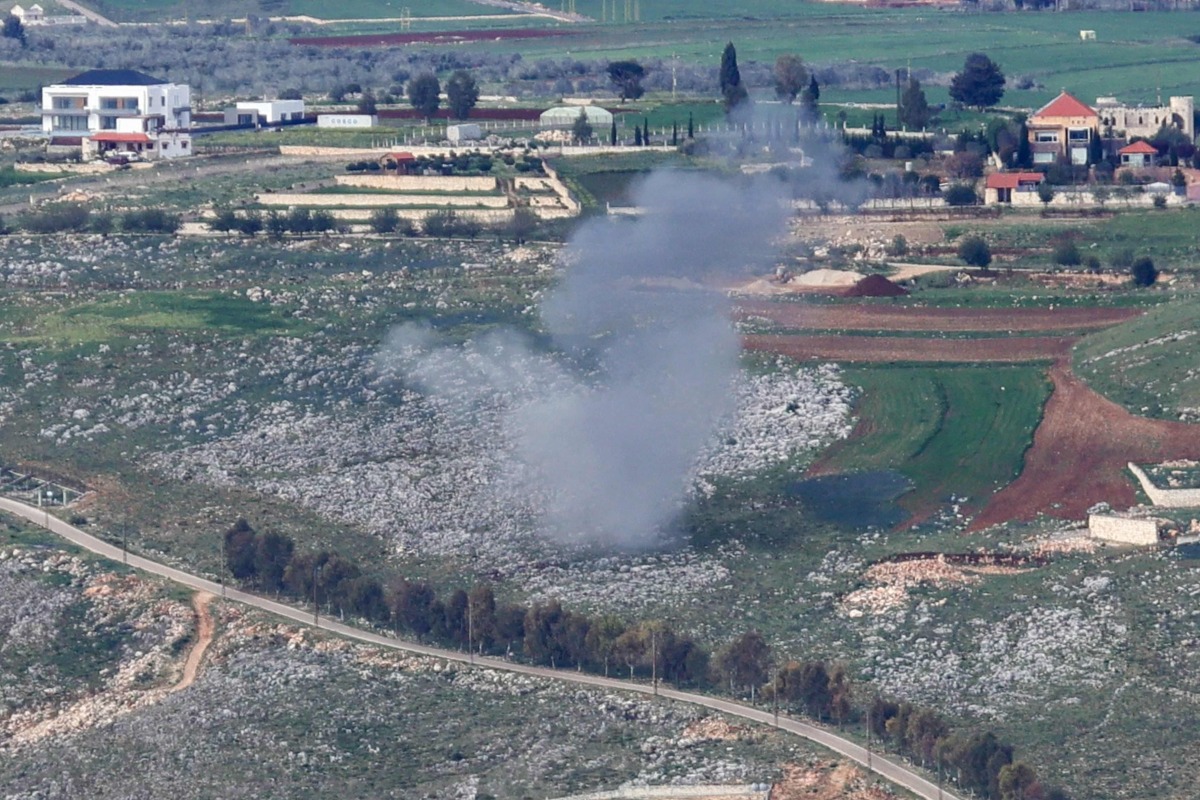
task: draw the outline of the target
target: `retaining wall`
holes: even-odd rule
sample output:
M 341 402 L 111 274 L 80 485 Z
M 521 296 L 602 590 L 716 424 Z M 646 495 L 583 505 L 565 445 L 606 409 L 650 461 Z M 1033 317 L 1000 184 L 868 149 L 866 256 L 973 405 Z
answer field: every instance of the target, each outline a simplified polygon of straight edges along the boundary
M 499 187 L 496 177 L 430 176 L 398 176 L 349 174 L 335 176 L 336 183 L 340 185 L 405 191 L 446 191 L 451 192 L 494 191 Z
M 756 788 L 752 785 L 714 785 L 710 786 L 660 787 L 628 788 L 562 797 L 557 800 L 649 800 L 653 798 L 722 798 L 746 798 L 754 800 L 767 800 L 770 790 Z
M 1164 489 L 1157 487 L 1146 473 L 1137 464 L 1129 463 L 1128 467 L 1139 482 L 1143 490 L 1154 505 L 1173 508 L 1186 507 L 1200 507 L 1200 489 Z
M 490 210 L 476 209 L 462 210 L 456 209 L 455 213 L 459 217 L 474 220 L 484 224 L 489 224 L 505 223 L 512 220 L 514 213 L 512 209 L 500 209 Z M 369 221 L 373 212 L 366 209 L 331 209 L 330 213 L 335 219 L 353 222 L 365 222 Z M 396 209 L 397 217 L 421 223 L 433 212 L 427 209 L 402 209 Z
M 1160 520 L 1153 518 L 1132 518 L 1098 514 L 1093 514 L 1088 517 L 1089 534 L 1095 538 L 1135 545 L 1158 545 Z
M 505 208 L 509 202 L 505 196 L 431 195 L 376 194 L 312 194 L 290 193 L 267 193 L 255 195 L 257 202 L 270 206 L 296 206 L 330 208 L 347 207 L 426 206 L 466 208 Z

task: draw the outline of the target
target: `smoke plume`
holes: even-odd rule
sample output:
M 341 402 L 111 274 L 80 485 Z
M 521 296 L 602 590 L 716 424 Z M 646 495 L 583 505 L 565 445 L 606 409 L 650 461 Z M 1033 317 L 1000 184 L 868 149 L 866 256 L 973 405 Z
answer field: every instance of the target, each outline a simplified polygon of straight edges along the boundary
M 395 332 L 384 353 L 406 354 L 400 371 L 427 391 L 456 391 L 465 402 L 485 402 L 503 392 L 522 399 L 507 408 L 504 430 L 534 504 L 540 531 L 556 542 L 633 550 L 655 545 L 685 499 L 697 459 L 733 406 L 740 342 L 729 317 L 727 295 L 718 287 L 735 273 L 763 269 L 781 232 L 787 210 L 774 181 L 724 180 L 683 171 L 654 173 L 634 191 L 635 203 L 644 213 L 634 220 L 597 219 L 583 223 L 567 247 L 565 275 L 540 306 L 542 323 L 558 359 L 542 358 L 521 336 L 499 334 L 468 346 L 472 358 L 450 358 L 425 334 L 405 328 Z

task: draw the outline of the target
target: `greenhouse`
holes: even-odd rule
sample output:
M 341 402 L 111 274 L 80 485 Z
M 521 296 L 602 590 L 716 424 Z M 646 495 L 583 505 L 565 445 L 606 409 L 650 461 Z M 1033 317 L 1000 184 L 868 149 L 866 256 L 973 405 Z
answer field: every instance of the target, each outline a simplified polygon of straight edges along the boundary
M 579 117 L 581 111 L 585 114 L 590 125 L 594 128 L 611 125 L 613 118 L 612 113 L 602 107 L 588 105 L 590 106 L 562 106 L 550 108 L 540 115 L 539 121 L 541 128 L 570 128 Z

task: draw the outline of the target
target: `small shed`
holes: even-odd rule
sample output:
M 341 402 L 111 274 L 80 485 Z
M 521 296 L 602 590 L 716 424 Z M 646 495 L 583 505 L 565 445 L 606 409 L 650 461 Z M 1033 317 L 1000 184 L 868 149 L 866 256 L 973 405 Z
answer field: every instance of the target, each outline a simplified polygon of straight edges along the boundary
M 1127 145 L 1118 151 L 1121 165 L 1134 168 L 1152 167 L 1159 152 L 1146 141 L 1142 140 Z
M 985 204 L 1012 204 L 1014 193 L 1037 192 L 1038 186 L 1044 181 L 1044 175 L 1039 172 L 1005 172 L 992 174 L 987 177 L 985 187 Z
M 446 130 L 447 138 L 451 143 L 458 143 L 466 141 L 473 141 L 481 139 L 483 135 L 481 125 L 474 123 L 458 123 L 460 124 L 448 125 Z
M 1089 533 L 1092 537 L 1114 542 L 1133 545 L 1150 546 L 1157 545 L 1164 537 L 1170 524 L 1167 520 L 1154 517 L 1136 517 L 1123 514 L 1110 513 L 1108 514 L 1090 514 L 1088 518 Z
M 540 127 L 544 129 L 571 129 L 582 112 L 586 117 L 588 122 L 595 129 L 608 128 L 613 123 L 613 114 L 606 109 L 592 105 L 582 106 L 559 106 L 548 109 L 541 114 L 539 118 Z
M 399 174 L 411 174 L 415 171 L 417 164 L 417 158 L 413 153 L 404 151 L 389 152 L 380 158 L 380 166 L 388 170 L 395 170 Z

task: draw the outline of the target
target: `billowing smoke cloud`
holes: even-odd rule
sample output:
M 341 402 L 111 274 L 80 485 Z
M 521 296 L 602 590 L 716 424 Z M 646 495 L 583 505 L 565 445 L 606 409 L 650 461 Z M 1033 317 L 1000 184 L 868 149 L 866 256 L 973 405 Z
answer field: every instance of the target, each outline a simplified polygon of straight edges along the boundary
M 568 245 L 566 274 L 541 305 L 542 321 L 552 343 L 564 358 L 554 361 L 536 354 L 516 335 L 494 335 L 469 347 L 470 356 L 449 359 L 423 334 L 406 329 L 395 333 L 386 352 L 404 354 L 406 378 L 432 391 L 461 393 L 465 402 L 485 402 L 499 392 L 525 398 L 508 409 L 505 429 L 535 504 L 540 529 L 555 542 L 632 549 L 655 545 L 682 504 L 698 457 L 732 409 L 740 346 L 720 286 L 732 273 L 763 269 L 787 215 L 776 181 L 729 181 L 687 172 L 660 172 L 649 177 L 635 192 L 635 202 L 645 213 L 637 220 L 598 219 L 584 223 Z

